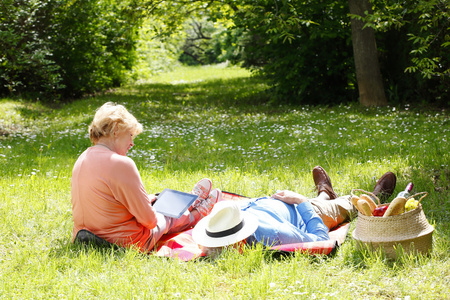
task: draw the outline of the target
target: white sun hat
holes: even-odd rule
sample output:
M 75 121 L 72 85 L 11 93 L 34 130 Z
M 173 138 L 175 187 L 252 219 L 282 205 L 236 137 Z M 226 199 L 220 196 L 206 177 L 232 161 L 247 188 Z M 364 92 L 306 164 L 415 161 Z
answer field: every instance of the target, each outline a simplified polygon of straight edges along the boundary
M 207 247 L 220 247 L 233 244 L 245 239 L 255 232 L 258 226 L 258 221 L 256 217 L 240 209 L 239 204 L 235 201 L 229 200 L 231 201 L 221 201 L 216 204 L 209 215 L 199 221 L 193 230 L 192 237 L 197 244 Z

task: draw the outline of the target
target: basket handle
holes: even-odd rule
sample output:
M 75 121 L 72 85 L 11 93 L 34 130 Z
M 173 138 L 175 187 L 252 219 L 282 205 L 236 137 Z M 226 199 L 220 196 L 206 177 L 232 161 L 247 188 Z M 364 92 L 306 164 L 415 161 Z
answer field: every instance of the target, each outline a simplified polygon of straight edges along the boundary
M 419 200 L 418 203 L 420 203 L 422 199 L 426 197 L 428 194 L 428 192 L 419 192 L 421 193 L 417 193 L 408 197 L 407 200 L 412 199 L 410 198 L 415 198 L 416 196 L 423 195 Z
M 373 193 L 360 189 L 352 189 L 351 194 L 353 196 L 357 196 L 353 193 L 356 191 L 359 191 L 370 195 L 373 198 L 377 200 L 379 206 L 380 204 L 381 206 L 381 203 L 378 197 L 373 194 Z

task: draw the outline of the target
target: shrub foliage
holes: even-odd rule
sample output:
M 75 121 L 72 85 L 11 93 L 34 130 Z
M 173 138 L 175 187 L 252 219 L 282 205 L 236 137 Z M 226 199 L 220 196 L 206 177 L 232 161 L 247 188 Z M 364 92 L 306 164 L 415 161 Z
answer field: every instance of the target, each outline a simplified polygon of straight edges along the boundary
M 2 42 L 0 46 L 0 93 L 31 93 L 45 101 L 54 100 L 61 96 L 74 97 L 116 86 L 125 80 L 126 71 L 132 67 L 135 59 L 135 45 L 137 38 L 137 30 L 140 20 L 138 7 L 130 1 L 100 0 L 71 1 L 59 0 L 4 0 L 0 8 L 0 38 Z
M 351 35 L 350 20 L 356 16 L 349 15 L 348 3 L 334 0 L 316 1 L 290 1 L 242 0 L 233 17 L 235 26 L 246 29 L 246 39 L 243 56 L 245 66 L 255 68 L 272 83 L 275 98 L 279 101 L 299 103 L 337 103 L 355 100 L 357 96 L 353 62 L 353 49 L 350 41 Z M 391 103 L 414 102 L 432 102 L 448 105 L 450 96 L 450 36 L 448 30 L 450 26 L 450 5 L 448 0 L 412 1 L 398 2 L 392 5 L 391 1 L 378 0 L 370 2 L 374 5 L 373 13 L 362 18 L 366 25 L 375 29 L 378 49 L 385 89 Z

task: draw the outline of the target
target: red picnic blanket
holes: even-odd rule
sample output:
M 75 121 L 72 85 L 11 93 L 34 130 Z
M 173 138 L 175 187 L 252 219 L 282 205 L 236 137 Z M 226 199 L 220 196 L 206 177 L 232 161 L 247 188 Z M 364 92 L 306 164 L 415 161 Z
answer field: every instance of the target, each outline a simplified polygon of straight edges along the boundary
M 191 237 L 192 229 L 179 233 L 168 235 L 162 238 L 156 245 L 157 249 L 153 254 L 157 256 L 162 256 L 176 258 L 184 261 L 188 261 L 205 255 Z M 313 255 L 321 254 L 328 255 L 332 253 L 345 241 L 350 223 L 344 223 L 329 232 L 330 240 L 327 241 L 311 242 L 288 244 L 270 247 L 269 250 L 284 252 L 293 252 L 298 251 L 302 253 L 309 253 Z M 228 192 L 222 192 L 222 200 L 239 200 L 248 199 L 248 197 L 243 196 Z

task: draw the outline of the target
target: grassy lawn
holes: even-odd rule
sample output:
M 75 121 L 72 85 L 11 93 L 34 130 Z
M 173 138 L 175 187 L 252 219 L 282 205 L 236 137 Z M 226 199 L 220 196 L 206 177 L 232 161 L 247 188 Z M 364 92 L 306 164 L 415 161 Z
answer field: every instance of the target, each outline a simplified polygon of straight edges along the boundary
M 272 299 L 450 299 L 450 294 L 450 178 L 449 155 L 450 124 L 448 111 L 425 107 L 407 107 L 361 108 L 357 104 L 327 107 L 271 105 L 265 95 L 266 85 L 242 69 L 211 66 L 179 69 L 172 73 L 160 75 L 148 83 L 120 88 L 110 93 L 89 97 L 55 107 L 9 99 L 0 99 L 0 299 Z M 435 226 L 432 255 L 428 256 L 403 256 L 394 261 L 385 259 L 383 254 L 357 250 L 351 235 L 357 221 L 352 223 L 347 240 L 333 257 L 315 257 L 299 254 L 284 258 L 273 257 L 260 248 L 247 250 L 242 254 L 229 250 L 217 259 L 186 262 L 143 255 L 131 250 L 88 249 L 71 243 L 72 221 L 70 195 L 70 180 L 72 167 L 78 155 L 90 145 L 87 129 L 96 109 L 107 100 L 125 105 L 144 125 L 144 132 L 135 139 L 135 147 L 128 153 L 135 161 L 149 193 L 159 192 L 166 187 L 189 191 L 195 182 L 202 177 L 211 177 L 215 187 L 249 196 L 264 196 L 281 189 L 290 189 L 311 197 L 315 195 L 311 171 L 314 166 L 321 164 L 328 172 L 338 194 L 349 194 L 352 188 L 372 190 L 377 178 L 387 171 L 393 171 L 397 176 L 397 194 L 411 181 L 415 184 L 414 191 L 429 193 L 422 203 L 429 222 Z

